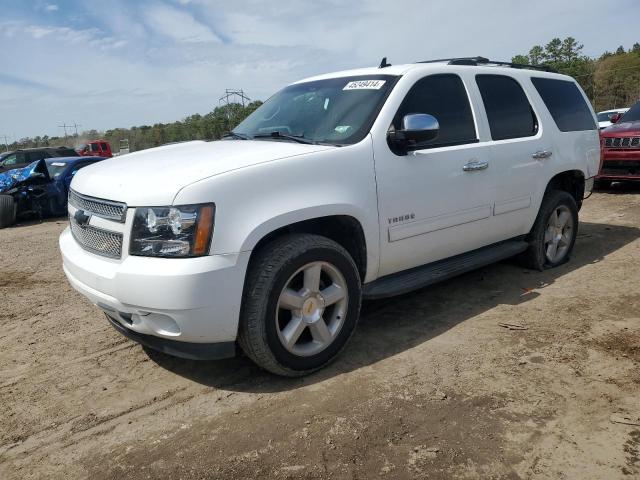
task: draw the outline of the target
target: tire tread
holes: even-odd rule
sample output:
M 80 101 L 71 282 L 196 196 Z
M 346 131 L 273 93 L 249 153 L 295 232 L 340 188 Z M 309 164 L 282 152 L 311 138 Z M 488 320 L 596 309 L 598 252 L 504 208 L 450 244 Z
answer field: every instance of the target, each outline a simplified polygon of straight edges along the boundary
M 355 272 L 358 272 L 355 263 L 346 250 L 335 242 L 323 236 L 311 234 L 290 234 L 276 239 L 260 249 L 250 263 L 247 273 L 243 295 L 238 336 L 238 344 L 248 357 L 260 367 L 278 375 L 292 377 L 305 375 L 322 368 L 338 356 L 339 352 L 321 365 L 307 370 L 294 370 L 278 362 L 268 346 L 264 321 L 267 311 L 267 305 L 272 292 L 268 289 L 274 282 L 280 270 L 295 258 L 311 249 L 324 248 L 333 250 L 339 253 L 349 260 Z M 357 293 L 360 297 L 360 292 L 349 292 L 350 296 Z M 360 306 L 360 299 L 358 298 L 358 315 Z

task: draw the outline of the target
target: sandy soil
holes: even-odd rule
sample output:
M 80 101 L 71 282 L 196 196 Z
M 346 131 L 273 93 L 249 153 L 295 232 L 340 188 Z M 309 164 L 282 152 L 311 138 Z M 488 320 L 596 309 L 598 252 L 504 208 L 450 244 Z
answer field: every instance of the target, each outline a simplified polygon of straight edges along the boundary
M 574 256 L 567 265 L 543 273 L 525 270 L 509 262 L 485 268 L 437 286 L 394 299 L 365 304 L 362 320 L 350 346 L 333 366 L 306 379 L 286 380 L 262 372 L 244 358 L 202 363 L 180 360 L 146 350 L 118 335 L 95 308 L 69 287 L 61 270 L 56 238 L 65 226 L 64 219 L 22 225 L 0 231 L 0 479 L 59 478 L 121 479 L 126 478 L 269 478 L 590 479 L 640 479 L 640 427 L 614 421 L 640 416 L 640 187 L 618 188 L 594 195 L 585 202 Z M 507 330 L 499 322 L 522 324 L 527 330 Z

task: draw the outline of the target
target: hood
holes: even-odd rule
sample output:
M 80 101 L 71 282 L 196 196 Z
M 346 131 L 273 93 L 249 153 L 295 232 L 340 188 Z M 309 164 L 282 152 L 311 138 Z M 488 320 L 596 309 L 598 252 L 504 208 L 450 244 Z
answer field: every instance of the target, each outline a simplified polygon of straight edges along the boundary
M 630 136 L 629 134 L 640 136 L 640 119 L 635 121 L 625 122 L 623 121 L 612 125 L 601 132 L 603 136 L 609 136 L 614 137 L 619 136 L 621 137 L 626 136 Z
M 192 183 L 212 176 L 262 163 L 311 153 L 337 147 L 300 144 L 284 141 L 242 140 L 224 140 L 215 142 L 194 141 L 149 149 L 105 160 L 84 168 L 77 172 L 70 187 L 79 193 L 94 197 L 127 203 L 130 206 L 159 206 L 171 204 L 179 190 Z
M 6 171 L 7 172 L 0 173 L 0 193 L 7 192 L 17 187 L 33 184 L 40 184 L 49 182 L 50 180 L 45 160 L 41 159 L 34 162 L 25 167 Z

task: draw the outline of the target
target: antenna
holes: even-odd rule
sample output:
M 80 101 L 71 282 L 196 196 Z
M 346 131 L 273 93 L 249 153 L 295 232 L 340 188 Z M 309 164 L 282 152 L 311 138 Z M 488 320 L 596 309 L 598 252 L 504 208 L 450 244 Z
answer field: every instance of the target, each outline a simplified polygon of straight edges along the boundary
M 378 68 L 383 69 L 381 68 L 385 68 L 391 66 L 391 64 L 387 63 L 387 57 L 383 57 L 381 62 Z

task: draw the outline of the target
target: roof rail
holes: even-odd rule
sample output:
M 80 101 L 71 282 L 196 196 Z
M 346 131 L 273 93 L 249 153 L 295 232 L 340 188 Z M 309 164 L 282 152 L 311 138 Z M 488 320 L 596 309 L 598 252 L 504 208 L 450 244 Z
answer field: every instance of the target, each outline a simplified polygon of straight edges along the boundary
M 557 71 L 550 66 L 545 64 L 537 65 L 530 65 L 507 62 L 489 60 L 488 58 L 478 56 L 476 57 L 464 57 L 430 60 L 415 62 L 418 63 L 439 63 L 446 62 L 450 65 L 469 65 L 473 66 L 484 65 L 490 65 L 507 66 L 512 68 L 525 69 L 531 69 L 557 73 Z

